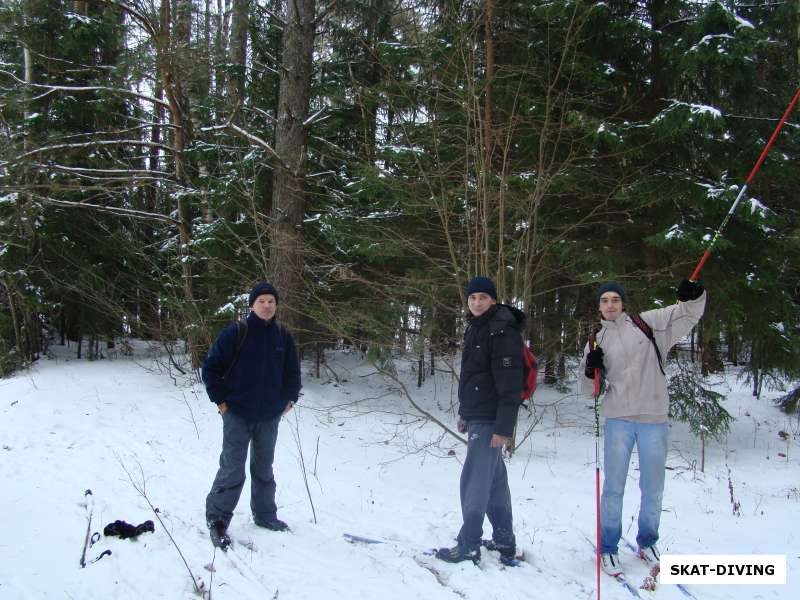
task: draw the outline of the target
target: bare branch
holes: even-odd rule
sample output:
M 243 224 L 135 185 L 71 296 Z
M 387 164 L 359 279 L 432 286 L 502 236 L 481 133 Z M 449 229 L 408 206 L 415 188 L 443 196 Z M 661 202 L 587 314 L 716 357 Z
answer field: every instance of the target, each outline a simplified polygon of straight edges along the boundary
M 264 149 L 269 153 L 285 167 L 283 168 L 288 168 L 282 159 L 277 153 L 269 144 L 268 142 L 257 136 L 232 123 L 228 123 L 227 127 L 254 144 Z
M 81 208 L 123 216 L 146 220 L 154 220 L 168 223 L 174 225 L 178 225 L 179 221 L 167 215 L 119 207 L 104 206 L 79 202 L 60 200 L 48 197 L 36 195 L 35 198 L 47 204 L 70 208 Z
M 392 380 L 400 389 L 400 390 L 412 406 L 423 416 L 443 429 L 448 434 L 463 444 L 467 444 L 464 438 L 447 426 L 440 420 L 417 404 L 413 397 L 399 377 L 392 369 L 383 367 L 376 362 L 372 362 L 378 372 Z
M 92 173 L 110 175 L 129 175 L 133 177 L 146 177 L 156 179 L 155 175 L 161 175 L 170 178 L 172 174 L 167 172 L 143 169 L 100 169 L 84 167 L 70 167 L 58 164 L 54 164 L 32 163 L 30 167 L 41 169 L 50 169 L 79 174 Z
M 167 151 L 172 151 L 170 147 L 157 143 L 133 139 L 121 139 L 117 140 L 94 140 L 89 142 L 65 144 L 59 144 L 41 147 L 31 150 L 18 156 L 13 162 L 17 162 L 32 155 L 43 152 L 53 150 L 58 150 L 70 148 L 83 148 L 95 146 L 117 145 L 122 144 L 155 148 L 161 149 Z
M 138 464 L 139 468 L 140 480 L 135 479 L 124 463 L 121 457 L 114 451 L 114 456 L 122 469 L 128 478 L 130 483 L 136 492 L 138 492 L 148 505 L 180 556 L 192 580 L 195 591 L 198 595 L 202 595 L 203 582 L 200 578 L 195 576 L 190 567 L 183 553 L 169 530 L 162 519 L 160 512 L 153 504 L 147 494 L 146 487 L 146 481 L 141 464 Z
M 318 121 L 324 120 L 328 116 L 326 115 L 319 119 L 316 118 L 328 109 L 324 107 L 303 121 L 303 126 L 307 127 L 308 126 Z
M 91 91 L 107 91 L 127 95 L 151 102 L 169 109 L 169 105 L 166 101 L 150 96 L 122 88 L 115 88 L 107 86 L 60 86 L 30 83 L 18 78 L 12 73 L 4 70 L 0 70 L 0 74 L 6 75 L 20 84 L 35 88 L 48 90 L 48 93 L 55 91 L 84 92 Z

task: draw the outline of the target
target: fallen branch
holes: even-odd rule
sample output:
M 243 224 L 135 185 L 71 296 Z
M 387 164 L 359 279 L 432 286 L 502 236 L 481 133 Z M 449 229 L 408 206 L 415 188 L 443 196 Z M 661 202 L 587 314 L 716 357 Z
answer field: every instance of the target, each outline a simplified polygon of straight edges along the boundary
M 169 530 L 161 518 L 159 510 L 153 505 L 146 492 L 146 482 L 141 464 L 138 465 L 139 467 L 141 482 L 136 481 L 120 457 L 115 453 L 113 454 L 128 478 L 132 486 L 142 497 L 147 503 L 153 513 L 168 536 L 171 542 L 176 549 L 188 572 L 192 580 L 194 591 L 201 596 L 205 596 L 205 586 L 201 578 L 195 576 L 180 548 Z
M 466 440 L 455 431 L 446 425 L 440 420 L 417 404 L 408 390 L 395 371 L 379 364 L 379 363 L 373 360 L 373 364 L 378 372 L 393 381 L 400 389 L 400 390 L 412 406 L 417 411 L 430 421 L 441 427 L 444 431 L 463 444 L 466 444 Z

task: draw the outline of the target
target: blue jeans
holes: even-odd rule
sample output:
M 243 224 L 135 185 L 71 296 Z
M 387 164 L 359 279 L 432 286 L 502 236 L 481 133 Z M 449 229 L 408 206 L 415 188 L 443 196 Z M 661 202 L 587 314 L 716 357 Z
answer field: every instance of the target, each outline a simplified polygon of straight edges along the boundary
M 480 547 L 483 528 L 484 517 L 487 516 L 493 528 L 493 540 L 499 545 L 510 549 L 513 554 L 515 546 L 515 538 L 513 532 L 511 499 L 506 467 L 503 460 L 501 447 L 495 448 L 489 447 L 494 430 L 495 422 L 470 422 L 468 426 L 468 443 L 467 454 L 462 470 L 460 482 L 460 494 L 463 524 L 457 538 L 459 547 L 469 552 Z
M 251 509 L 255 519 L 264 522 L 276 519 L 277 510 L 275 502 L 276 486 L 273 470 L 273 463 L 280 415 L 268 421 L 250 423 L 228 409 L 222 417 L 223 423 L 223 446 L 219 462 L 219 468 L 206 501 L 206 514 L 207 522 L 222 521 L 228 526 L 245 483 L 245 464 L 250 447 L 251 497 Z
M 608 418 L 604 424 L 604 481 L 601 502 L 601 553 L 617 553 L 622 531 L 622 518 L 623 498 L 630 460 L 634 443 L 637 447 L 640 471 L 639 482 L 641 500 L 638 521 L 638 532 L 636 540 L 639 546 L 644 547 L 654 544 L 658 539 L 664 487 L 668 429 L 668 423 L 651 424 Z

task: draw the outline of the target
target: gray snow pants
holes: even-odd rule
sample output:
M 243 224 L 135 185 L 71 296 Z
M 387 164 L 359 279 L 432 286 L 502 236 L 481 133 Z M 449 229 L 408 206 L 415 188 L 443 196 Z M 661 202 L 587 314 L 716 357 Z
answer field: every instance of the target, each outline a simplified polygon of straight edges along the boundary
M 228 409 L 222 417 L 223 423 L 223 445 L 219 462 L 220 466 L 206 500 L 206 517 L 208 524 L 219 521 L 229 524 L 245 483 L 245 465 L 249 445 L 251 449 L 250 458 L 251 488 L 251 508 L 255 521 L 267 522 L 276 518 L 277 509 L 275 501 L 276 485 L 273 470 L 273 463 L 280 416 L 268 421 L 250 423 Z
M 494 422 L 469 422 L 468 427 L 468 445 L 467 454 L 461 475 L 460 490 L 463 524 L 458 536 L 458 546 L 467 551 L 471 551 L 480 547 L 483 528 L 484 515 L 487 516 L 493 528 L 492 538 L 499 547 L 509 548 L 513 553 L 515 545 L 513 530 L 511 499 L 506 468 L 502 456 L 502 448 L 491 448 L 490 443 L 494 429 Z

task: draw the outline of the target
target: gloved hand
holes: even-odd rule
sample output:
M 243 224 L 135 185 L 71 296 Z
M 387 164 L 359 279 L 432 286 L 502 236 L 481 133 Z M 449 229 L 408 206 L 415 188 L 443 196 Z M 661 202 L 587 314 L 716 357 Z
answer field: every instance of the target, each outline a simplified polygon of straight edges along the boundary
M 595 373 L 595 369 L 604 369 L 603 357 L 604 355 L 602 348 L 598 347 L 589 352 L 586 357 L 585 374 L 587 378 L 594 379 Z
M 684 302 L 697 299 L 702 295 L 704 288 L 702 284 L 698 281 L 693 282 L 687 279 L 683 279 L 678 286 L 676 293 L 679 301 Z

